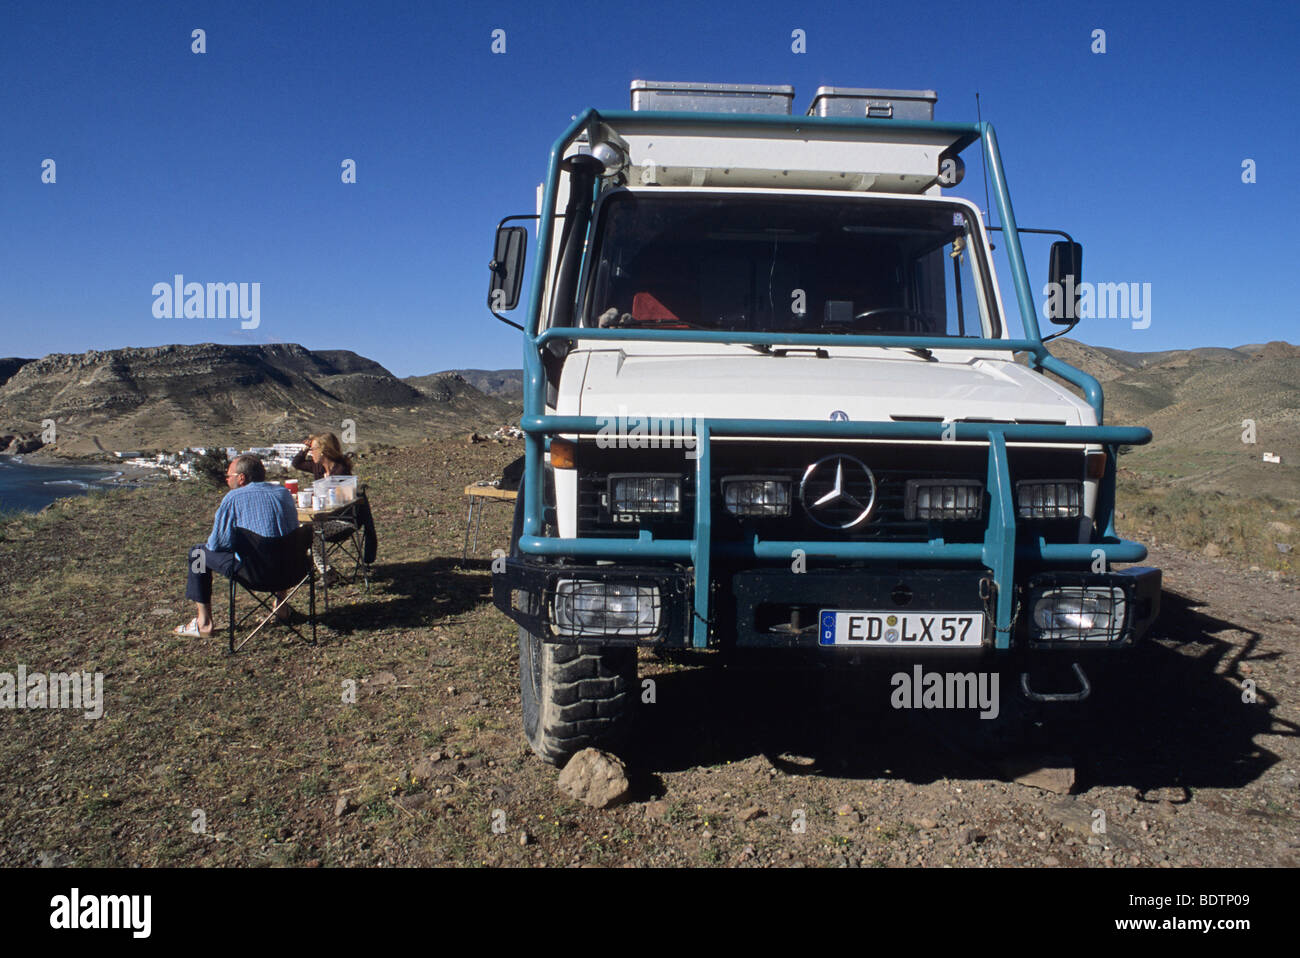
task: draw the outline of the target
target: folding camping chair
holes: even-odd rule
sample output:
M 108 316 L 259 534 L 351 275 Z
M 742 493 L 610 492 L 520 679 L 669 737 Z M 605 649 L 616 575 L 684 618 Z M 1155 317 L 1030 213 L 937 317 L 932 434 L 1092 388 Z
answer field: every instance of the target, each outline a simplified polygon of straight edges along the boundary
M 308 640 L 298 628 L 288 622 L 283 623 L 305 642 L 316 645 L 315 592 L 314 569 L 312 559 L 313 526 L 301 526 L 289 534 L 279 537 L 263 537 L 243 528 L 236 528 L 233 536 L 234 550 L 240 557 L 230 578 L 230 620 L 229 651 L 233 654 L 255 636 L 275 616 L 279 605 L 274 593 L 287 591 L 284 606 L 304 584 L 309 590 L 309 619 L 313 636 Z M 266 613 L 256 627 L 236 645 L 236 629 L 260 610 L 255 607 L 236 620 L 236 591 L 241 585 Z M 270 593 L 270 599 L 264 598 L 258 593 Z
M 340 580 L 353 585 L 360 577 L 368 594 L 370 565 L 365 560 L 365 530 L 370 512 L 366 484 L 358 487 L 354 500 L 314 516 L 312 522 L 322 568 L 322 583 L 325 611 L 329 610 L 329 580 L 331 568 L 330 557 L 342 560 L 344 566 L 352 565 L 349 573 L 334 572 Z

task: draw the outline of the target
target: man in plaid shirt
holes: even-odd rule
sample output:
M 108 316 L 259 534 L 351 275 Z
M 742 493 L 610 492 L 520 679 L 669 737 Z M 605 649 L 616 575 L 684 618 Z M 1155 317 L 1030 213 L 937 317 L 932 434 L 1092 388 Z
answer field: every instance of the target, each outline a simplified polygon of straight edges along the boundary
M 186 596 L 197 604 L 197 615 L 190 623 L 175 630 L 176 634 L 192 637 L 209 636 L 213 630 L 211 611 L 212 570 L 231 577 L 239 559 L 233 549 L 234 528 L 243 528 L 263 537 L 280 537 L 298 529 L 297 511 L 292 495 L 283 486 L 266 483 L 264 466 L 257 456 L 243 454 L 228 464 L 226 479 L 230 490 L 223 499 L 216 513 L 212 531 L 206 544 L 193 546 L 187 560 L 189 569 Z

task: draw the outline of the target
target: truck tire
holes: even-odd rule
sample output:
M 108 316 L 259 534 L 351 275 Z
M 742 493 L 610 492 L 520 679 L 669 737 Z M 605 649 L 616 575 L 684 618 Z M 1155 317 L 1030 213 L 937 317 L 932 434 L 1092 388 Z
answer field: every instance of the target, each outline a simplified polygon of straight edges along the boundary
M 551 764 L 562 765 L 579 750 L 588 746 L 611 748 L 622 745 L 636 684 L 636 648 L 616 648 L 543 642 L 541 638 L 520 626 L 518 633 L 521 699 L 525 737 L 535 754 Z M 523 485 L 521 481 L 512 530 L 511 555 L 518 556 L 518 541 L 522 531 Z
M 544 642 L 537 636 L 520 627 L 519 634 L 521 694 L 524 732 L 531 748 L 543 760 L 559 766 L 584 747 L 616 748 L 623 743 L 636 683 L 636 648 L 610 648 Z

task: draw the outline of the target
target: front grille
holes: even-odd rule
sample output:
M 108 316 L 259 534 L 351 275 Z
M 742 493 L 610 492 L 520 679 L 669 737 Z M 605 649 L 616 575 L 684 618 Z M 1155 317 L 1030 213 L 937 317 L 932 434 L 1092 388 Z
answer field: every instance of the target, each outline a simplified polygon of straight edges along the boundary
M 743 541 L 757 533 L 764 539 L 800 539 L 816 541 L 925 541 L 938 536 L 949 542 L 980 542 L 983 538 L 988 508 L 986 447 L 966 445 L 731 441 L 714 440 L 711 455 L 713 536 L 720 541 Z M 635 538 L 643 527 L 659 538 L 691 538 L 694 526 L 696 463 L 680 450 L 600 450 L 584 446 L 579 456 L 578 495 L 578 531 L 581 536 Z M 681 512 L 676 515 L 617 515 L 608 508 L 608 477 L 618 473 L 681 476 Z M 907 485 L 910 480 L 942 480 L 980 484 L 979 519 L 932 521 L 907 518 Z M 791 490 L 791 514 L 787 517 L 736 517 L 727 511 L 721 489 L 721 478 L 758 475 L 788 480 Z M 1082 451 L 1011 448 L 1007 452 L 1013 478 L 1043 478 L 1082 473 Z M 833 491 L 835 463 L 824 460 L 842 455 L 856 460 L 871 470 L 875 489 L 862 473 L 847 464 L 841 490 L 851 497 L 810 509 L 810 505 Z M 822 463 L 800 495 L 800 484 L 811 465 Z M 871 508 L 865 521 L 849 525 L 869 503 Z M 1021 528 L 1031 526 L 1030 520 L 1020 519 Z

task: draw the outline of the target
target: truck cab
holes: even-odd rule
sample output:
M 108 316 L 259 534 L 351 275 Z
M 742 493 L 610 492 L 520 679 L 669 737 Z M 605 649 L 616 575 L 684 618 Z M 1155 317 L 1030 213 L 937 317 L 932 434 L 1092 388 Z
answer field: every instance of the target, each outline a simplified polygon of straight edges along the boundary
M 808 657 L 827 665 L 946 663 L 1011 672 L 1025 697 L 1038 701 L 1082 700 L 1092 689 L 1084 666 L 1132 646 L 1158 612 L 1160 571 L 1112 564 L 1140 562 L 1147 551 L 1113 529 L 1117 447 L 1149 442 L 1148 429 L 1105 425 L 1098 382 L 1049 354 L 1040 331 L 993 126 L 934 122 L 934 92 L 820 88 L 804 115 L 792 115 L 792 87 L 633 82 L 631 111 L 586 111 L 554 142 L 535 217 L 507 217 L 498 230 L 488 303 L 495 315 L 523 331 L 526 463 L 508 556 L 494 565 L 494 602 L 518 625 L 525 733 L 537 754 L 558 764 L 582 747 L 617 742 L 635 696 L 637 647 L 690 651 L 721 660 L 752 651 Z M 987 225 L 975 204 L 948 192 L 964 175 L 963 149 L 979 144 L 991 183 L 1021 329 L 1007 319 Z M 1080 282 L 1082 249 L 1068 238 L 1053 245 L 1050 282 L 1072 292 Z M 519 306 L 526 245 L 520 219 L 536 220 L 536 259 L 521 323 L 501 315 Z M 1054 321 L 1073 327 L 1069 298 L 1057 297 Z M 1063 689 L 1041 684 L 1064 669 L 1071 679 Z

